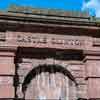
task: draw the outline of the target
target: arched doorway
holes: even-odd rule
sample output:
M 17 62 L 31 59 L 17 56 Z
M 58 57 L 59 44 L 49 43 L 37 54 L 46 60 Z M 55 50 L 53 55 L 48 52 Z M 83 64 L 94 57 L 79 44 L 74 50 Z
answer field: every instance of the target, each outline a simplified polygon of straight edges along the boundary
M 24 95 L 24 99 L 27 100 L 45 100 L 43 99 L 47 100 L 49 99 L 64 100 L 75 100 L 76 96 L 75 90 L 76 84 L 75 80 L 71 73 L 65 68 L 59 65 L 48 65 L 44 64 L 46 65 L 40 65 L 30 71 L 25 78 L 23 83 L 22 86 L 22 90 Z

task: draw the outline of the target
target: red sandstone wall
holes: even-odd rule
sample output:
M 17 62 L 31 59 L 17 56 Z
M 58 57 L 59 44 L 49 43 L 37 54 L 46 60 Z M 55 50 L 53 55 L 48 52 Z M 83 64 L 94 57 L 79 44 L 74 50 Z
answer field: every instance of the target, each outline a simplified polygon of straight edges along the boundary
M 87 89 L 88 93 L 88 98 L 100 98 L 100 61 L 95 59 L 91 59 L 93 60 L 88 60 L 86 63 L 86 70 L 87 74 L 86 72 L 87 81 L 88 91 Z
M 13 58 L 12 53 L 10 56 L 9 53 L 7 55 L 3 55 L 2 51 L 1 53 L 0 51 L 0 98 L 14 98 L 15 96 L 15 89 L 13 85 L 14 81 L 13 80 L 15 73 L 14 56 Z
M 99 52 L 98 52 L 96 53 L 88 51 L 90 52 L 90 54 L 86 54 L 84 55 L 85 57 L 89 56 L 89 58 L 84 62 L 80 61 L 83 63 L 73 63 L 69 62 L 69 68 L 68 68 L 69 70 L 75 78 L 78 84 L 78 88 L 77 91 L 78 97 L 83 98 L 100 98 L 100 59 L 99 55 L 100 56 Z M 14 98 L 15 96 L 15 87 L 13 86 L 14 80 L 13 80 L 15 73 L 14 55 L 14 52 L 7 52 L 10 50 L 5 50 L 7 51 L 0 51 L 0 83 L 0 98 Z M 19 67 L 18 73 L 20 77 L 19 76 L 19 81 L 20 83 L 17 90 L 17 93 L 19 97 L 23 97 L 23 95 L 21 89 L 21 82 L 22 84 L 25 77 L 25 76 L 28 72 L 28 71 L 32 69 L 31 67 L 32 67 L 31 63 L 26 63 L 24 60 Z M 38 65 L 39 64 L 43 64 L 47 63 L 48 64 L 52 64 L 52 62 L 54 62 L 52 59 L 46 59 L 45 61 L 37 59 L 28 59 L 29 61 L 33 60 L 31 61 L 35 64 L 34 65 L 33 67 Z M 54 61 L 56 62 L 55 63 L 63 65 L 67 67 L 68 62 L 67 64 L 66 62 L 68 61 Z M 100 48 L 96 49 L 95 50 L 95 51 L 99 51 L 100 49 Z M 89 47 L 86 48 L 86 44 L 84 49 L 89 49 Z M 90 48 L 91 50 L 94 48 Z M 11 39 L 10 42 L 12 42 Z

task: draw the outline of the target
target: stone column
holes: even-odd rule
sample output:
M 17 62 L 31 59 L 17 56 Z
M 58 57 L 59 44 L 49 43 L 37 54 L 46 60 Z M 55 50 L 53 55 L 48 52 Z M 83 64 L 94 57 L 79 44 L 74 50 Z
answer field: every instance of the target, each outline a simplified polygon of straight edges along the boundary
M 84 52 L 85 54 L 85 61 L 84 59 L 85 65 L 85 69 L 86 73 L 85 76 L 86 74 L 87 86 L 87 98 L 89 99 L 94 98 L 92 99 L 99 98 L 100 98 L 100 54 L 99 49 L 97 52 L 97 48 L 96 50 L 88 50 Z
M 16 48 L 14 47 L 0 47 L 0 98 L 3 98 L 1 99 L 6 98 L 15 98 L 15 93 L 14 82 L 15 68 L 14 59 Z

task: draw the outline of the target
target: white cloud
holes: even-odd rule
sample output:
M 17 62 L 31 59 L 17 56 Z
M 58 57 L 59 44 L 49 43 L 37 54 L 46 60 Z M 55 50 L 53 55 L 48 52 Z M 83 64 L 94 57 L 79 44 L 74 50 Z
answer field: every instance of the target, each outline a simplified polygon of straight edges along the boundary
M 90 9 L 95 11 L 96 17 L 100 17 L 100 0 L 91 0 L 87 2 L 83 2 L 82 10 L 86 10 Z

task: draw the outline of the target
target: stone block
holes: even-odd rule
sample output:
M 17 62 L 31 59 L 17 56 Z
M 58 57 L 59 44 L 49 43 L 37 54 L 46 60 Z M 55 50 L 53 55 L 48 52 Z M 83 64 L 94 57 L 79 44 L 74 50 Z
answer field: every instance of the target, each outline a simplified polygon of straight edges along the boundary
M 80 64 L 72 64 L 74 65 L 71 64 L 68 69 L 74 71 L 84 71 L 85 68 L 84 65 Z
M 14 58 L 12 57 L 0 57 L 0 63 L 5 63 L 9 64 L 10 62 L 10 64 L 14 63 Z
M 67 68 L 72 74 L 75 78 L 82 77 L 80 78 L 85 77 L 85 66 L 82 64 L 71 64 L 71 66 L 70 64 L 68 68 Z
M 13 77 L 14 76 L 0 76 L 0 85 L 9 85 L 7 84 L 13 85 L 13 80 L 14 82 Z
M 77 92 L 78 97 L 81 98 L 87 98 L 87 85 L 78 85 Z
M 0 75 L 15 75 L 15 64 L 10 64 L 4 63 L 0 63 Z
M 100 98 L 100 78 L 89 78 L 88 81 L 88 98 Z
M 15 91 L 13 86 L 11 85 L 0 85 L 0 98 L 14 98 Z
M 72 75 L 76 78 L 81 78 L 85 76 L 85 73 L 82 71 L 71 71 Z
M 75 79 L 78 84 L 86 84 L 86 80 L 83 78 L 77 78 Z
M 96 60 L 91 60 L 93 61 L 89 60 L 91 61 L 87 61 L 86 66 L 86 76 L 89 77 L 100 77 L 100 61 Z

